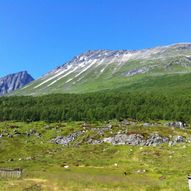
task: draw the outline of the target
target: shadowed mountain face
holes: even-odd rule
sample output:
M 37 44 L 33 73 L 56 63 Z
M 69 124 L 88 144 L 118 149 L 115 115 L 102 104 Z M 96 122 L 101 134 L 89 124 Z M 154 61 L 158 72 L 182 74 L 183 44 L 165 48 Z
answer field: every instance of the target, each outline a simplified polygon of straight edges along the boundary
M 22 71 L 24 72 L 21 72 L 13 74 L 8 75 L 4 77 L 0 78 L 0 96 L 2 96 L 6 94 L 16 90 L 23 87 L 24 86 L 29 83 L 33 81 L 34 80 L 26 71 Z
M 31 83 L 27 86 L 14 93 L 17 95 L 40 95 L 54 93 L 78 93 L 93 92 L 103 90 L 120 88 L 122 87 L 126 88 L 130 85 L 139 81 L 143 81 L 146 77 L 155 77 L 162 78 L 166 75 L 182 75 L 191 73 L 191 44 L 187 43 L 182 43 L 168 46 L 164 46 L 141 50 L 134 51 L 122 50 L 118 50 L 114 51 L 110 50 L 103 50 L 89 51 L 73 58 L 72 60 L 57 68 Z

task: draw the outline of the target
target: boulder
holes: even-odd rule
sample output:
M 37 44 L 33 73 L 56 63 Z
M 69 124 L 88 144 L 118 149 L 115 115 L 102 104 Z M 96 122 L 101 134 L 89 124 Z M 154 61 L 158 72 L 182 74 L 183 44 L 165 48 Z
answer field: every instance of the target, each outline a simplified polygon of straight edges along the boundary
M 90 138 L 87 142 L 89 144 L 95 145 L 98 144 L 102 144 L 104 142 L 101 140 L 95 140 Z
M 144 137 L 142 135 L 138 134 L 130 134 L 132 135 L 128 135 L 126 140 L 126 144 L 137 146 L 135 145 L 143 145 L 144 143 Z
M 151 135 L 146 141 L 144 145 L 147 146 L 156 146 L 161 144 L 164 143 L 168 142 L 169 139 L 165 137 L 160 136 L 158 133 L 155 133 Z
M 185 138 L 182 136 L 178 135 L 174 137 L 173 140 L 175 143 L 180 143 L 185 142 Z
M 172 140 L 172 141 L 169 142 L 169 146 L 172 146 L 176 144 L 183 143 L 186 141 L 184 137 L 179 135 L 175 136 L 174 136 Z

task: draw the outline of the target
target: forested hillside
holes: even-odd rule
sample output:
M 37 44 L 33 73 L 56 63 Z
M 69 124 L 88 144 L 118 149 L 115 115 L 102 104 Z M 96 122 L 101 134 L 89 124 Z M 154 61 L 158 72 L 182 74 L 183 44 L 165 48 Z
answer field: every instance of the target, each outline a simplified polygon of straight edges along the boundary
M 89 121 L 100 120 L 107 120 L 114 119 L 131 118 L 139 120 L 179 120 L 189 122 L 191 122 L 191 97 L 187 96 L 166 95 L 160 94 L 137 92 L 133 92 L 129 93 L 125 92 L 107 91 L 109 92 L 101 92 L 89 94 L 61 94 L 49 95 L 38 97 L 4 97 L 0 98 L 0 120 L 3 121 L 7 120 L 30 121 L 37 121 L 41 120 L 50 121 L 76 121 L 85 120 Z

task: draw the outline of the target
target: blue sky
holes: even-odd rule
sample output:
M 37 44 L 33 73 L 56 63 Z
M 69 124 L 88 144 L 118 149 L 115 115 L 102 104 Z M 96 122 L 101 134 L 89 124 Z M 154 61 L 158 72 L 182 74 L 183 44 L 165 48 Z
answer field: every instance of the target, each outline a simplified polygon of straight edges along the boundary
M 191 0 L 0 0 L 0 76 L 24 70 L 26 70 L 36 78 L 62 64 L 69 60 L 74 56 L 88 50 L 93 49 L 139 49 L 181 42 L 191 42 Z

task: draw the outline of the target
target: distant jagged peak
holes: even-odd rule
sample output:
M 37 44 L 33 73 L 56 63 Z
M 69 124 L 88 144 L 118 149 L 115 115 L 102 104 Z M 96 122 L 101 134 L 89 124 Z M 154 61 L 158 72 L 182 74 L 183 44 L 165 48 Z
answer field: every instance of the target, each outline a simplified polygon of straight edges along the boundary
M 0 77 L 0 80 L 4 78 L 11 77 L 12 76 L 16 76 L 29 75 L 27 71 L 22 71 L 18 72 L 5 75 L 7 76 Z
M 26 85 L 34 80 L 32 76 L 26 71 L 20 71 L 22 72 L 14 73 L 10 74 L 0 78 L 0 96 L 1 96 L 16 90 Z

